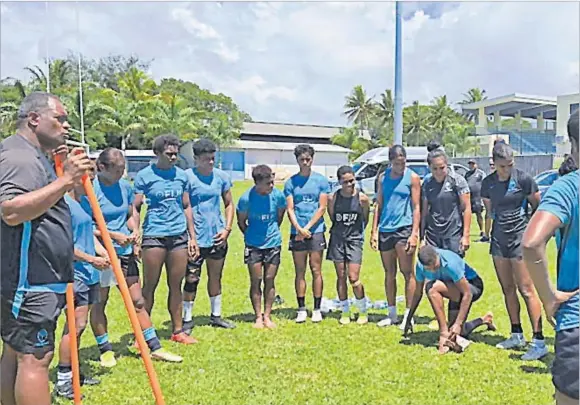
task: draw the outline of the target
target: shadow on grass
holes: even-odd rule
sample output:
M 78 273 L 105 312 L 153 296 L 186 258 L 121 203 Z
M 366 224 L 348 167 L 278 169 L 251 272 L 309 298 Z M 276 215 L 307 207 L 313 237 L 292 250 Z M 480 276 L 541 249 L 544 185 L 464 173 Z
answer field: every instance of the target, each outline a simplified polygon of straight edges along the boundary
M 542 366 L 536 365 L 523 364 L 520 367 L 521 370 L 527 373 L 544 374 L 551 374 L 551 366 L 553 362 L 554 358 L 554 353 L 547 353 L 549 354 L 531 364 L 542 363 Z M 522 362 L 521 357 L 521 353 L 511 353 L 508 357 L 512 360 Z

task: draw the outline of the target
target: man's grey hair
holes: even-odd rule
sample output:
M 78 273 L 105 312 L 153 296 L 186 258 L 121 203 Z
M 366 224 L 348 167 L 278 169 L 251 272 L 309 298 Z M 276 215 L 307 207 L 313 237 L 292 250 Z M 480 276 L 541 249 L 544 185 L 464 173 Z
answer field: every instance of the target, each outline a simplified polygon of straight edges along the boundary
M 50 93 L 44 92 L 32 92 L 23 99 L 19 108 L 18 113 L 17 122 L 17 126 L 20 127 L 27 121 L 28 115 L 32 112 L 41 113 L 47 109 L 52 108 L 52 102 L 59 99 L 56 95 Z

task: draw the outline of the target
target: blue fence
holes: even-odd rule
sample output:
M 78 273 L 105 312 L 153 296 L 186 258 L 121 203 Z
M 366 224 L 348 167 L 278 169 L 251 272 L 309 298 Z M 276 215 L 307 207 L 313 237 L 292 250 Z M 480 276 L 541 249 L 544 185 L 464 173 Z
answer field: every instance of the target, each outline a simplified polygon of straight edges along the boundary
M 228 173 L 233 181 L 240 180 L 244 180 L 245 176 L 245 151 L 219 151 L 216 155 L 216 161 L 215 165 Z

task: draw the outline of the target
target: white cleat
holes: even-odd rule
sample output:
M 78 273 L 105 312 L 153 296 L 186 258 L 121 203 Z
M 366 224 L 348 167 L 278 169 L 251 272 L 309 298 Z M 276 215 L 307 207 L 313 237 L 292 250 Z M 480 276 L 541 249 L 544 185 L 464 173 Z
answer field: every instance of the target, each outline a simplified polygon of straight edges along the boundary
M 513 334 L 509 338 L 504 341 L 501 342 L 496 345 L 496 348 L 502 349 L 506 349 L 523 348 L 526 346 L 526 341 L 523 335 L 523 333 L 511 333 Z
M 312 314 L 312 322 L 317 323 L 321 322 L 323 318 L 320 310 L 314 310 Z
M 296 323 L 302 323 L 306 322 L 307 318 L 307 311 L 305 310 L 298 310 L 296 319 L 295 320 Z
M 403 331 L 405 329 L 405 325 L 407 321 L 408 316 L 406 314 L 403 319 L 403 320 L 399 326 L 399 329 Z M 411 325 L 414 326 L 414 320 L 412 317 L 411 321 Z
M 393 325 L 397 323 L 397 319 L 396 314 L 394 317 L 388 316 L 377 323 L 377 326 L 380 327 L 385 327 Z
M 539 360 L 543 357 L 548 354 L 548 349 L 544 341 L 540 340 L 533 339 L 528 350 L 521 358 L 522 360 L 527 361 Z

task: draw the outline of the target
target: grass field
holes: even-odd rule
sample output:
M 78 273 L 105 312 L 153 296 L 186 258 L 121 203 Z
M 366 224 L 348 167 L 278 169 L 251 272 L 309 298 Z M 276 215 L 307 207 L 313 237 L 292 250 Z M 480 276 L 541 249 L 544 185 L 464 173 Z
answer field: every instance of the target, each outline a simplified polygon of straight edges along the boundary
M 164 346 L 184 357 L 182 365 L 154 362 L 167 404 L 496 404 L 552 404 L 552 387 L 549 369 L 553 353 L 540 361 L 524 362 L 518 359 L 522 352 L 501 351 L 493 346 L 509 335 L 509 323 L 501 291 L 486 244 L 473 242 L 466 258 L 477 270 L 485 282 L 485 293 L 472 309 L 471 316 L 480 316 L 490 309 L 494 313 L 498 332 L 474 332 L 473 343 L 463 355 L 451 354 L 439 356 L 436 349 L 438 333 L 426 327 L 434 317 L 426 297 L 419 308 L 415 333 L 408 342 L 402 342 L 399 327 L 377 328 L 376 322 L 386 311 L 370 311 L 370 324 L 363 326 L 355 325 L 339 326 L 337 316 L 330 314 L 319 324 L 294 324 L 295 304 L 292 258 L 284 249 L 276 284 L 278 292 L 286 302 L 273 312 L 278 327 L 275 331 L 252 329 L 253 313 L 248 296 L 249 278 L 243 260 L 243 237 L 236 228 L 229 240 L 230 247 L 223 278 L 223 315 L 237 324 L 234 330 L 215 329 L 208 326 L 209 300 L 205 291 L 206 275 L 203 276 L 194 310 L 195 322 L 194 336 L 200 340 L 199 344 L 185 347 L 168 341 L 170 334 L 169 317 L 165 306 L 166 286 L 161 282 L 152 317 Z M 141 359 L 126 350 L 131 330 L 119 293 L 113 292 L 108 307 L 109 333 L 118 356 L 118 365 L 112 369 L 100 369 L 98 361 L 98 348 L 89 328 L 84 335 L 81 347 L 81 370 L 102 379 L 101 386 L 83 388 L 84 404 L 153 404 L 153 398 Z M 366 246 L 361 278 L 371 300 L 384 300 L 383 273 L 378 254 Z M 323 271 L 325 285 L 324 296 L 331 299 L 336 296 L 334 267 L 325 261 Z M 522 321 L 527 340 L 531 340 L 531 327 L 522 301 Z M 236 201 L 250 183 L 235 184 L 234 195 Z M 546 325 L 545 333 L 552 353 L 554 332 Z M 398 295 L 403 295 L 403 278 L 398 275 Z M 310 283 L 307 294 L 307 306 L 313 308 Z M 289 230 L 286 220 L 283 231 L 286 246 Z M 51 371 L 52 381 L 56 378 L 56 358 Z M 405 305 L 399 304 L 398 311 L 402 315 Z M 554 260 L 553 246 L 549 252 Z M 474 241 L 478 232 L 473 228 Z

